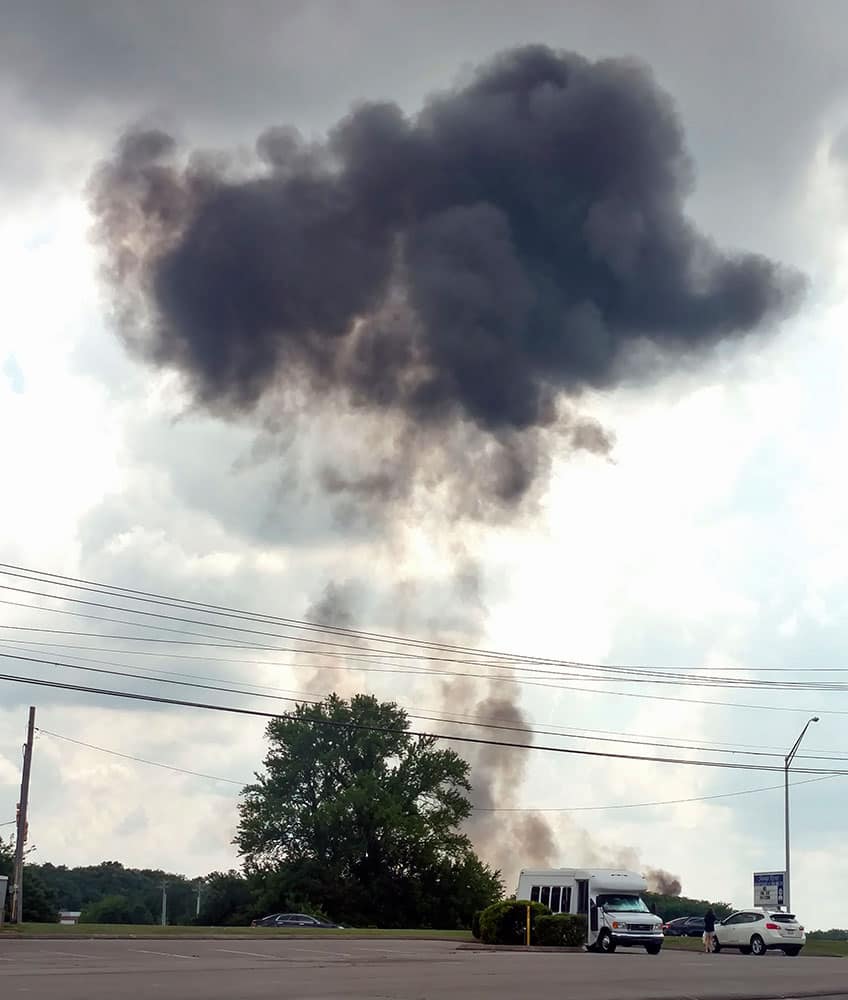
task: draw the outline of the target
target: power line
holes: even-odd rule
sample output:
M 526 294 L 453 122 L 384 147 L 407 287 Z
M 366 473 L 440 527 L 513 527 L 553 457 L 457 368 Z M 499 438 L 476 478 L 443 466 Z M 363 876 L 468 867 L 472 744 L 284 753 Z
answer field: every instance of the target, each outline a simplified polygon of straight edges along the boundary
M 592 806 L 531 808 L 527 807 L 498 807 L 486 808 L 474 807 L 475 812 L 500 813 L 523 813 L 527 812 L 560 813 L 621 810 L 694 803 L 755 794 L 775 790 L 783 790 L 785 786 L 780 784 L 730 792 L 670 800 L 635 803 Z M 830 774 L 814 778 L 791 782 L 790 787 L 794 787 L 835 778 L 843 775 Z
M 242 649 L 276 651 L 279 647 L 225 643 L 203 643 L 190 640 L 163 639 L 146 636 L 115 635 L 38 627 L 1 625 L 0 628 L 77 636 L 95 639 L 114 639 L 173 645 L 208 646 L 215 648 L 230 649 Z M 170 652 L 166 654 L 147 650 L 112 650 L 95 647 L 25 640 L 22 644 L 30 646 L 42 646 L 110 652 L 118 652 L 124 655 L 140 655 L 174 659 L 190 659 L 208 662 L 268 666 L 294 667 L 294 664 L 263 660 L 234 659 L 191 655 Z M 740 748 L 762 750 L 773 750 L 776 755 L 783 756 L 785 749 L 781 747 L 733 743 L 700 738 L 700 742 L 729 748 L 733 750 Z M 646 734 L 596 729 L 582 729 L 578 727 L 569 726 L 559 728 L 579 732 L 638 737 Z M 63 610 L 32 607 L 31 609 L 71 615 L 111 622 L 115 621 Z M 263 688 L 287 693 L 308 695 L 312 692 L 289 691 L 264 685 L 256 685 L 245 682 L 238 682 L 250 687 Z M 310 669 L 341 670 L 343 665 L 336 664 L 323 667 L 310 663 Z M 697 742 L 687 737 L 677 736 L 666 738 L 680 741 Z M 30 608 L 31 606 L 0 600 L 0 604 L 13 604 L 17 606 Z M 667 739 L 654 733 L 650 739 Z M 147 624 L 134 627 L 149 628 L 156 628 Z M 165 629 L 186 634 L 183 630 Z M 78 656 L 75 658 L 86 660 L 86 657 Z M 177 674 L 177 676 L 194 676 L 185 674 Z M 473 714 L 465 718 L 476 718 Z M 550 722 L 541 725 L 552 726 Z M 92 660 L 92 662 L 110 662 Z M 427 675 L 422 670 L 420 675 Z
M 431 650 L 447 651 L 501 660 L 513 668 L 525 664 L 540 664 L 587 668 L 602 671 L 612 670 L 663 675 L 678 668 L 668 667 L 659 668 L 643 665 L 603 664 L 567 659 L 531 656 L 400 636 L 248 611 L 78 578 L 0 562 L 0 575 L 96 594 L 195 612 L 202 611 L 253 623 L 275 624 L 294 629 Z M 49 598 L 103 606 L 99 603 L 53 594 L 23 590 L 22 592 Z M 320 640 L 312 640 L 290 635 L 277 637 L 353 649 L 362 652 L 361 644 L 352 647 Z M 172 616 L 123 607 L 106 606 L 113 610 L 168 618 Z M 213 627 L 271 635 L 253 630 L 201 621 L 188 620 L 196 624 L 207 624 Z M 396 650 L 378 650 L 376 654 L 422 658 L 422 654 L 400 653 Z M 797 668 L 752 668 L 762 672 L 797 672 Z M 751 672 L 750 668 L 685 667 L 685 669 L 718 669 Z M 799 668 L 813 671 L 844 671 L 848 668 Z M 18 590 L 22 589 L 3 585 L 3 589 Z M 427 659 L 440 659 L 427 654 Z
M 474 679 L 496 680 L 499 684 L 508 684 L 598 695 L 683 704 L 690 704 L 798 714 L 814 711 L 827 715 L 848 715 L 848 711 L 828 710 L 802 706 L 781 706 L 754 704 L 745 702 L 730 702 L 708 699 L 686 698 L 664 695 L 612 690 L 601 690 L 568 684 L 556 684 L 518 677 L 483 675 L 470 673 L 396 668 L 390 671 L 379 671 L 369 667 L 370 672 L 412 673 L 423 675 L 464 677 Z M 197 635 L 203 638 L 216 638 L 202 633 L 197 633 L 144 623 L 136 623 L 90 615 L 84 615 L 63 609 L 50 609 L 27 605 L 16 605 L 36 610 L 69 615 L 163 631 Z M 342 663 L 321 669 L 344 670 Z M 291 650 L 300 653 L 312 653 L 317 656 L 316 651 Z M 599 680 L 594 677 L 586 677 L 588 681 Z M 254 648 L 274 649 L 274 647 L 256 647 Z M 57 600 L 65 599 L 54 595 Z
M 781 772 L 785 769 L 781 765 L 749 764 L 723 761 L 710 761 L 605 752 L 601 751 L 550 746 L 541 744 L 528 744 L 451 734 L 428 732 L 396 727 L 379 727 L 353 722 L 339 722 L 329 719 L 264 712 L 254 709 L 168 698 L 162 696 L 118 691 L 56 681 L 0 674 L 0 680 L 10 682 L 85 693 L 128 700 L 180 707 L 186 707 L 268 719 L 286 718 L 326 727 L 356 731 L 375 732 L 389 735 L 410 736 L 433 741 L 442 740 L 455 743 L 555 753 L 586 758 L 598 758 L 752 771 Z M 838 775 L 848 774 L 848 770 L 830 770 L 811 768 L 795 768 L 796 773 Z
M 88 606 L 102 607 L 108 610 L 121 611 L 144 616 L 180 622 L 186 624 L 199 624 L 214 628 L 245 632 L 268 637 L 293 639 L 300 641 L 318 642 L 349 650 L 354 649 L 355 653 L 346 652 L 345 656 L 354 659 L 372 654 L 364 653 L 360 645 L 352 646 L 340 643 L 328 643 L 323 640 L 307 640 L 241 627 L 194 619 L 190 619 L 132 608 L 128 608 L 59 595 L 1 585 L 2 588 L 55 600 L 67 601 Z M 792 711 L 797 710 L 778 706 L 766 706 L 715 701 L 703 699 L 687 699 L 656 695 L 649 695 L 633 692 L 613 691 L 609 692 L 558 684 L 554 685 L 521 678 L 503 677 L 501 682 L 570 690 L 603 695 L 608 693 L 620 697 L 633 697 L 654 700 L 711 705 L 726 707 L 737 707 L 757 710 Z M 635 683 L 637 679 L 641 683 L 654 683 L 695 684 L 701 686 L 744 686 L 743 682 L 728 685 L 719 680 L 694 678 L 687 678 L 683 675 L 661 677 L 655 673 L 650 677 L 633 678 L 588 676 L 582 679 L 597 682 L 603 680 L 611 680 L 616 682 Z M 526 658 L 522 660 L 513 659 L 506 665 L 484 663 L 479 665 L 492 666 L 498 669 L 518 669 L 518 663 L 526 664 L 520 668 L 535 675 L 547 674 L 566 679 L 581 679 L 580 675 L 564 674 L 560 671 L 545 671 L 538 667 L 525 666 L 529 662 Z M 645 673 L 644 668 L 618 667 L 584 663 L 580 665 L 595 670 L 638 672 Z M 322 651 L 315 650 L 293 649 L 289 647 L 286 651 L 319 656 Z M 468 661 L 442 657 L 433 657 L 428 654 L 427 660 L 458 662 L 468 665 Z M 801 689 L 834 689 L 833 685 L 826 685 L 822 683 L 817 685 L 801 685 Z M 768 682 L 773 689 L 791 689 L 792 685 L 774 682 Z M 577 661 L 539 661 L 535 660 L 531 662 L 553 662 L 568 666 L 574 666 Z M 343 664 L 334 664 L 332 668 L 321 665 L 318 669 L 345 669 Z M 398 653 L 395 651 L 388 654 L 416 658 L 415 654 Z M 465 676 L 474 677 L 478 675 L 457 672 L 452 676 Z M 430 670 L 425 672 L 436 675 L 436 671 Z M 380 651 L 377 655 L 386 655 L 386 651 Z M 748 686 L 763 686 L 762 682 Z M 414 670 L 405 671 L 397 670 L 397 672 L 414 672 Z M 831 712 L 827 714 L 848 714 Z M 137 628 L 139 623 L 132 623 Z M 102 593 L 106 591 L 94 591 Z M 837 689 L 842 690 L 844 686 Z
M 680 799 L 620 804 L 561 807 L 486 807 L 472 806 L 473 811 L 479 813 L 561 813 L 634 809 L 694 803 L 750 795 L 784 788 L 783 784 L 734 791 Z M 38 727 L 38 733 L 78 746 L 138 763 L 157 767 L 178 773 L 241 786 L 249 785 L 250 781 L 242 781 L 208 774 L 150 760 L 88 743 L 46 730 Z M 792 787 L 833 779 L 841 775 L 826 775 L 790 783 Z
M 46 730 L 39 727 L 36 732 L 55 739 L 131 761 L 168 770 L 182 774 L 237 785 L 241 787 L 251 783 L 248 781 L 241 781 L 191 770 L 176 766 L 153 761 L 91 744 Z
M 263 698 L 291 703 L 317 705 L 322 700 L 318 695 L 313 699 L 306 697 L 308 692 L 289 695 L 269 694 L 258 691 L 249 691 L 220 684 L 204 684 L 197 677 L 193 680 L 177 680 L 170 676 L 159 676 L 151 677 L 123 670 L 114 670 L 103 667 L 92 667 L 64 661 L 50 660 L 13 653 L 0 653 L 0 657 L 49 666 L 53 666 L 128 679 L 159 682 L 184 687 L 189 687 L 221 693 Z M 732 750 L 701 746 L 684 746 L 656 741 L 646 741 L 573 735 L 550 730 L 521 726 L 488 720 L 470 718 L 456 719 L 440 714 L 429 714 L 413 711 L 406 714 L 411 718 L 423 721 L 438 722 L 534 735 L 557 736 L 567 739 L 583 739 L 621 744 L 645 745 L 663 748 L 751 756 L 776 757 L 782 755 L 752 750 Z M 806 754 L 806 759 L 844 761 L 846 757 L 814 757 Z M 177 676 L 190 677 L 194 675 L 181 674 Z M 95 660 L 91 662 L 110 662 Z
M 155 650 L 117 649 L 25 638 L 17 641 L 21 644 L 40 647 L 99 651 L 124 655 L 196 660 L 207 662 L 281 667 L 299 670 L 300 664 L 245 658 L 213 657 L 195 654 L 169 652 L 165 654 Z M 506 679 L 499 675 L 471 674 L 437 669 L 390 665 L 383 667 L 369 665 L 373 663 L 386 663 L 379 660 L 369 660 L 367 665 L 359 664 L 358 657 L 353 656 L 354 663 L 309 663 L 308 670 L 346 670 L 378 673 L 471 677 L 501 681 Z M 201 645 L 215 648 L 272 651 L 301 652 L 294 648 L 218 643 L 201 643 L 179 640 L 169 640 L 127 635 L 98 635 L 94 633 L 5 625 L 0 625 L 0 629 L 67 634 L 96 639 L 117 639 L 121 641 L 182 645 Z M 777 690 L 848 691 L 848 683 L 840 682 L 805 683 L 795 686 L 776 681 L 771 687 Z M 680 684 L 677 680 L 657 680 L 642 678 L 598 677 L 585 678 L 596 681 L 635 683 Z M 558 671 L 528 670 L 532 674 L 546 675 L 566 679 L 582 679 L 580 674 L 566 674 Z M 699 685 L 738 687 L 745 685 Z M 527 683 L 518 678 L 516 683 Z

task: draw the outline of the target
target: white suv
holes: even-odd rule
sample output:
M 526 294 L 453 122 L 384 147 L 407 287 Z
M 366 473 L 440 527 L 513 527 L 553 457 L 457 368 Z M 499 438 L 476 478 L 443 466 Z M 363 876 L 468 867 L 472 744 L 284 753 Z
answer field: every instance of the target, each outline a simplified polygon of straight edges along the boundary
M 768 950 L 782 950 L 787 956 L 797 956 L 807 941 L 804 929 L 793 914 L 753 906 L 750 910 L 736 911 L 716 926 L 715 951 L 725 948 L 737 948 L 744 954 L 765 955 Z

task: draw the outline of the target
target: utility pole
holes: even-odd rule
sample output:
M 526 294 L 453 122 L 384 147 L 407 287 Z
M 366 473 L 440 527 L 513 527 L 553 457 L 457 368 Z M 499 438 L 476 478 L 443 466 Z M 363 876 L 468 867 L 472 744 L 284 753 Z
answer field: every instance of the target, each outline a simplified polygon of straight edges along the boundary
M 167 926 L 167 889 L 168 883 L 163 880 L 162 887 L 161 924 L 163 927 Z
M 201 910 L 201 899 L 203 888 L 203 884 L 200 880 L 196 886 L 195 892 L 197 897 L 196 908 L 196 919 L 199 919 Z
M 21 923 L 23 915 L 23 883 L 24 847 L 28 830 L 27 817 L 31 767 L 34 738 L 36 708 L 31 705 L 29 712 L 26 743 L 24 747 L 22 777 L 17 819 L 14 867 L 14 885 L 11 912 L 11 923 Z

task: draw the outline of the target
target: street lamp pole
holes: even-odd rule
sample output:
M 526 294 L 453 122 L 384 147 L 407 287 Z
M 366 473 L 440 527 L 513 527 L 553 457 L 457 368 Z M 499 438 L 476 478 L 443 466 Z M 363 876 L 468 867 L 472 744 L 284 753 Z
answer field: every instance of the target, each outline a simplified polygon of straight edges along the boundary
M 785 869 L 784 902 L 787 911 L 791 910 L 790 899 L 791 884 L 790 869 L 790 817 L 789 794 L 789 773 L 792 762 L 810 725 L 820 721 L 817 715 L 808 720 L 802 731 L 789 752 L 784 758 L 785 762 Z

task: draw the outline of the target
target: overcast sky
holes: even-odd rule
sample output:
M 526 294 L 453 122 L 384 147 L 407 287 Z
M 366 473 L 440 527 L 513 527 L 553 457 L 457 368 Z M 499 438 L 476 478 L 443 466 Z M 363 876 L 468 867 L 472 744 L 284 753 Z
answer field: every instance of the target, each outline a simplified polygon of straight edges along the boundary
M 4 562 L 294 618 L 342 612 L 358 627 L 581 661 L 689 668 L 771 680 L 842 680 L 810 668 L 843 668 L 848 601 L 844 381 L 848 256 L 848 68 L 843 57 L 846 15 L 840 3 L 521 3 L 288 3 L 44 2 L 3 3 L 0 37 L 0 107 L 6 129 L 0 157 L 0 269 L 3 291 L 0 336 L 0 453 L 2 468 L 0 557 Z M 158 127 L 175 136 L 181 150 L 225 151 L 250 173 L 257 136 L 272 126 L 294 126 L 312 143 L 364 100 L 392 101 L 413 116 L 430 95 L 463 87 L 498 52 L 531 42 L 597 59 L 635 56 L 674 102 L 695 172 L 687 217 L 717 248 L 760 254 L 807 277 L 803 302 L 788 315 L 767 318 L 757 332 L 560 398 L 610 434 L 610 453 L 573 449 L 543 433 L 544 472 L 529 503 L 496 519 L 458 515 L 431 481 L 402 513 L 321 488 L 312 472 L 330 461 L 354 470 L 380 436 L 371 414 L 316 408 L 299 420 L 271 407 L 247 417 L 200 403 L 178 365 L 154 367 L 126 349 L 103 273 L 103 244 L 92 239 L 91 178 L 128 127 Z M 610 694 L 503 684 L 503 691 L 445 691 L 444 683 L 245 664 L 164 662 L 157 667 L 316 693 L 366 687 L 407 704 L 472 713 L 486 694 L 517 699 L 531 724 L 725 743 L 785 752 L 813 711 L 823 713 L 804 750 L 844 756 L 845 694 L 621 684 Z M 147 767 L 43 736 L 36 743 L 30 827 L 37 859 L 76 865 L 110 859 L 195 874 L 233 866 L 236 786 Z M 629 861 L 678 873 L 687 894 L 749 904 L 752 871 L 782 868 L 783 794 L 779 790 L 659 808 L 550 814 L 559 865 Z M 27 704 L 36 704 L 43 729 L 124 753 L 237 780 L 251 777 L 263 753 L 262 722 L 57 694 L 7 683 L 0 689 L 0 822 L 14 815 Z M 690 798 L 779 784 L 781 775 L 569 758 L 533 752 L 498 778 L 499 806 L 564 809 Z M 793 800 L 794 907 L 809 926 L 844 926 L 848 872 L 839 864 L 848 816 L 843 777 L 797 787 Z M 440 482 L 466 476 L 462 422 L 441 425 Z M 56 614 L 0 603 L 0 624 L 74 628 Z M 18 676 L 79 676 L 5 659 Z M 6 591 L 3 599 L 36 606 L 47 601 Z M 474 827 L 484 851 L 494 816 Z M 165 690 L 147 682 L 124 683 L 131 690 Z

